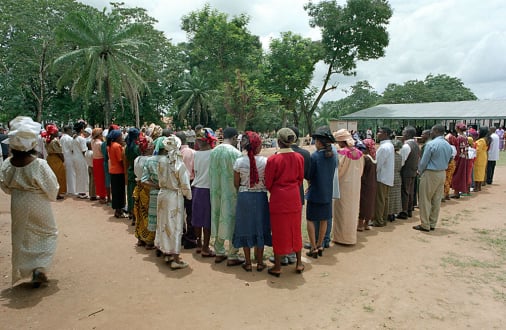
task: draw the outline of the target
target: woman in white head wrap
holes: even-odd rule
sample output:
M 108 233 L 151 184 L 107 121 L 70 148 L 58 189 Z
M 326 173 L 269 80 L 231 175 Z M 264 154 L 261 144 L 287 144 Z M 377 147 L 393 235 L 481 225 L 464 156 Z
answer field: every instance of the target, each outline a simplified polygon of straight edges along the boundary
M 160 189 L 157 202 L 157 222 L 155 240 L 155 245 L 158 250 L 164 254 L 166 262 L 170 262 L 171 269 L 181 269 L 189 265 L 180 258 L 180 253 L 184 222 L 184 201 L 183 196 L 191 200 L 192 196 L 191 191 L 189 175 L 183 161 L 179 149 L 181 145 L 181 140 L 173 134 L 163 140 L 163 144 L 168 156 L 160 158 L 158 165 L 158 182 Z
M 11 195 L 12 243 L 12 284 L 25 277 L 32 275 L 32 283 L 34 287 L 39 287 L 43 282 L 47 282 L 46 269 L 50 266 L 56 248 L 57 234 L 57 228 L 49 201 L 55 201 L 58 193 L 59 186 L 55 175 L 45 160 L 37 158 L 34 154 L 34 149 L 37 144 L 41 125 L 28 117 L 17 117 L 10 122 L 11 130 L 8 135 L 8 141 L 13 155 L 3 163 L 0 169 L 0 186 L 4 192 Z

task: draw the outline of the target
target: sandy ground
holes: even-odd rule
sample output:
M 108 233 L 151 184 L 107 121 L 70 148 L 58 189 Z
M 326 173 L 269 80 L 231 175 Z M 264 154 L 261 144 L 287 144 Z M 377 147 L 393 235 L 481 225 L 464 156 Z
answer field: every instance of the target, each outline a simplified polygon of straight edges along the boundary
M 172 271 L 155 253 L 136 246 L 132 227 L 128 221 L 115 219 L 110 209 L 93 202 L 73 199 L 52 203 L 59 228 L 59 244 L 53 266 L 49 272 L 50 282 L 45 288 L 33 289 L 27 282 L 11 287 L 11 256 L 9 197 L 0 192 L 0 329 L 187 329 L 194 328 L 217 329 L 348 329 L 352 328 L 375 329 L 487 329 L 504 328 L 506 300 L 506 228 L 503 211 L 506 189 L 506 167 L 497 167 L 494 185 L 486 186 L 483 191 L 457 201 L 452 200 L 443 204 L 439 225 L 436 231 L 429 233 L 417 232 L 410 227 L 419 222 L 417 210 L 410 220 L 397 220 L 386 227 L 358 233 L 358 244 L 352 247 L 334 246 L 325 250 L 324 257 L 310 260 L 304 258 L 306 269 L 302 275 L 296 274 L 293 266 L 284 267 L 281 278 L 270 277 L 266 271 L 246 273 L 239 267 L 227 267 L 225 263 L 215 264 L 212 259 L 203 259 L 192 250 L 183 250 L 183 257 L 190 265 L 188 269 Z

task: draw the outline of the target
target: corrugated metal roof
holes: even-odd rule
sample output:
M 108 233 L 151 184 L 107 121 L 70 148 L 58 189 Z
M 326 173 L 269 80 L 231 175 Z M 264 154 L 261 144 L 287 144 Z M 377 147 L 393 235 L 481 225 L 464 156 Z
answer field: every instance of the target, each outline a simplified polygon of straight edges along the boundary
M 439 119 L 443 120 L 448 119 L 506 119 L 506 100 L 486 100 L 482 101 L 439 102 L 425 103 L 401 104 L 383 104 L 355 112 L 341 117 L 342 120 L 379 119 Z

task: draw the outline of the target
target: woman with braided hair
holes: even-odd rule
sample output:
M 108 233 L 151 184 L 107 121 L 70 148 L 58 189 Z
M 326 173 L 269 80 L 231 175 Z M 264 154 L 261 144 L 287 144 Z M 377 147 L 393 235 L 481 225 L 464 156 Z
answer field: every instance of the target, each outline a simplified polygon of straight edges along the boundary
M 245 262 L 242 266 L 245 271 L 249 272 L 252 270 L 250 249 L 254 246 L 257 263 L 257 271 L 262 271 L 265 267 L 263 260 L 264 245 L 271 246 L 272 242 L 269 215 L 269 208 L 266 188 L 264 179 L 265 167 L 267 162 L 267 158 L 259 155 L 262 146 L 260 137 L 256 132 L 247 131 L 242 135 L 241 144 L 241 149 L 247 151 L 247 155 L 244 155 L 236 160 L 233 167 L 234 171 L 234 184 L 238 191 L 236 209 L 236 219 L 234 233 L 232 242 L 235 248 L 243 248 L 245 257 Z

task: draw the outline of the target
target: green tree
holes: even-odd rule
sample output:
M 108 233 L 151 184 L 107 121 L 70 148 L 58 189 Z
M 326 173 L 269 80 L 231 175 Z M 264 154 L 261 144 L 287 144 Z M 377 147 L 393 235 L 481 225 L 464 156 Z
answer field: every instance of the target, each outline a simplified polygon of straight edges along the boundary
M 304 6 L 310 17 L 310 26 L 320 28 L 322 37 L 323 60 L 327 67 L 327 71 L 324 77 L 322 86 L 313 103 L 306 111 L 305 117 L 312 116 L 317 109 L 319 103 L 324 95 L 338 86 L 329 82 L 334 74 L 354 75 L 357 61 L 365 61 L 382 57 L 389 42 L 389 37 L 386 29 L 392 14 L 392 9 L 386 0 L 347 0 L 346 6 L 339 6 L 335 0 L 329 0 L 316 3 L 310 2 Z M 308 131 L 312 132 L 312 127 L 308 127 Z
M 293 122 L 295 126 L 299 126 L 299 121 L 300 113 L 296 110 L 297 103 L 305 89 L 309 87 L 312 79 L 315 65 L 321 57 L 321 51 L 320 44 L 315 42 L 308 38 L 304 38 L 291 32 L 283 32 L 280 39 L 273 39 L 269 45 L 270 51 L 266 57 L 266 71 L 265 78 L 267 87 L 270 92 L 280 95 L 280 102 L 285 111 L 281 114 L 283 126 L 286 126 L 287 116 L 285 115 L 289 112 L 293 114 Z
M 395 84 L 389 84 L 385 90 L 382 97 L 381 102 L 386 104 L 407 103 L 445 102 L 472 100 L 478 99 L 469 88 L 465 87 L 463 83 L 460 79 L 443 74 L 436 75 L 436 76 L 429 74 L 424 81 L 410 80 L 401 85 Z
M 136 116 L 136 125 L 139 126 L 139 111 L 138 106 L 141 93 L 149 87 L 139 73 L 141 69 L 146 68 L 147 64 L 134 54 L 140 47 L 146 45 L 143 41 L 144 26 L 137 23 L 125 24 L 122 20 L 121 15 L 114 11 L 108 14 L 104 11 L 92 14 L 88 12 L 72 12 L 66 18 L 64 24 L 57 29 L 57 36 L 60 42 L 71 45 L 72 50 L 66 53 L 55 60 L 54 65 L 65 65 L 65 70 L 58 82 L 60 88 L 72 82 L 71 93 L 73 97 L 81 97 L 87 101 L 94 92 L 102 96 L 104 104 L 104 117 L 106 125 L 110 123 L 113 103 L 115 99 L 119 99 L 123 96 L 128 100 Z
M 0 121 L 6 121 L 18 115 L 24 115 L 33 116 L 38 122 L 48 119 L 45 109 L 50 106 L 50 102 L 56 94 L 56 79 L 50 70 L 52 62 L 59 52 L 54 35 L 54 27 L 59 25 L 68 11 L 78 10 L 85 11 L 91 8 L 75 1 L 65 0 L 50 0 L 42 1 L 20 0 L 2 0 L 0 6 Z
M 194 68 L 193 72 L 185 72 L 183 75 L 180 88 L 176 92 L 176 97 L 175 102 L 178 108 L 178 114 L 180 121 L 190 118 L 189 122 L 193 127 L 197 124 L 203 124 L 207 125 L 210 115 L 210 99 L 214 91 L 210 89 L 209 85 L 204 76 L 200 74 L 198 68 Z
M 262 48 L 258 37 L 251 34 L 246 28 L 250 18 L 243 14 L 229 19 L 228 15 L 220 12 L 207 5 L 201 10 L 195 11 L 183 17 L 181 27 L 188 35 L 188 54 L 190 67 L 198 67 L 201 73 L 206 75 L 211 89 L 217 90 L 217 98 L 223 100 L 222 107 L 226 109 L 227 114 L 233 117 L 237 126 L 241 125 L 243 115 L 238 108 L 233 107 L 234 102 L 228 102 L 231 96 L 235 94 L 237 70 L 251 79 L 256 80 L 262 57 Z M 215 110 L 220 112 L 219 107 Z

